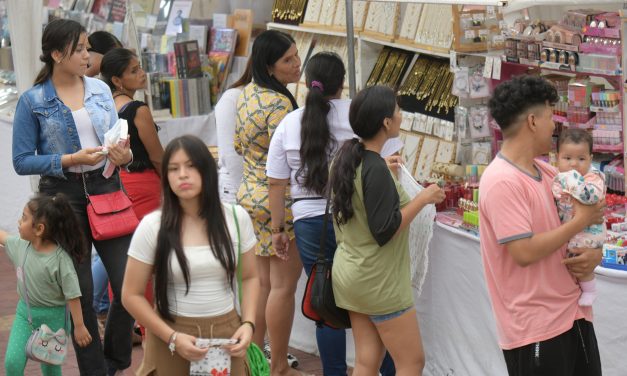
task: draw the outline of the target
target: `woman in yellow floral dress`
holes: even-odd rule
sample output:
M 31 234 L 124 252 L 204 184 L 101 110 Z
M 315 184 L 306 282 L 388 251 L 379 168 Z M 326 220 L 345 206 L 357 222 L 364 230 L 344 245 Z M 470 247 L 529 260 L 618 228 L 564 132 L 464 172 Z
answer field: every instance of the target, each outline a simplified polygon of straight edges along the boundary
M 258 271 L 261 287 L 256 322 L 257 329 L 252 340 L 262 348 L 267 323 L 272 355 L 271 376 L 298 375 L 287 363 L 287 348 L 293 320 L 296 286 L 302 267 L 295 244 L 289 207 L 286 211 L 288 227 L 279 226 L 273 227 L 270 215 L 266 161 L 270 140 L 274 131 L 285 115 L 297 107 L 296 101 L 285 85 L 299 81 L 301 63 L 295 43 L 291 36 L 275 30 L 268 30 L 258 36 L 253 44 L 252 55 L 253 81 L 245 87 L 238 101 L 236 131 L 234 143 L 235 149 L 244 159 L 243 178 L 237 197 L 237 203 L 246 209 L 251 216 L 258 241 L 256 250 Z M 276 239 L 273 246 L 273 235 Z

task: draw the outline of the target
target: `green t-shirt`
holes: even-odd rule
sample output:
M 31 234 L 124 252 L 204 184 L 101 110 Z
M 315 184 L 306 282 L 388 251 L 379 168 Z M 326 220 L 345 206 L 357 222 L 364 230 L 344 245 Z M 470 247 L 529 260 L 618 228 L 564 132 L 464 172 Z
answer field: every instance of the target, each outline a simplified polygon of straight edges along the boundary
M 352 200 L 354 215 L 347 223 L 339 227 L 334 222 L 337 245 L 337 249 L 334 258 L 332 281 L 335 299 L 338 306 L 352 311 L 370 315 L 383 315 L 413 307 L 413 295 L 411 284 L 408 241 L 409 227 L 396 234 L 402 220 L 400 209 L 411 200 L 388 169 L 384 160 L 376 153 L 365 151 L 363 160 L 356 170 Z
M 30 305 L 36 307 L 43 307 L 64 306 L 67 300 L 73 299 L 81 296 L 77 274 L 71 258 L 66 251 L 59 247 L 54 251 L 45 253 L 36 251 L 30 242 L 22 239 L 18 236 L 10 236 L 6 242 L 6 252 L 13 264 L 20 268 L 28 251 L 28 256 L 24 265 L 23 274 L 27 284 Z M 18 281 L 18 296 L 25 301 L 23 294 L 23 285 Z

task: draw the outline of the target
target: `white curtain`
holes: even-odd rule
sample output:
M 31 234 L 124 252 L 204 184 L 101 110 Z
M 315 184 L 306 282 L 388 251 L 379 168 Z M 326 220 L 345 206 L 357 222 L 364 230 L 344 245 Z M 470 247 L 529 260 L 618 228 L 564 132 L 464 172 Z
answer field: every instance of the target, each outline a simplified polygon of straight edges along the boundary
M 42 0 L 8 0 L 7 5 L 9 28 L 12 46 L 12 54 L 15 70 L 18 93 L 20 94 L 31 87 L 36 76 L 43 64 L 40 62 L 39 57 L 41 53 L 41 46 L 43 7 Z

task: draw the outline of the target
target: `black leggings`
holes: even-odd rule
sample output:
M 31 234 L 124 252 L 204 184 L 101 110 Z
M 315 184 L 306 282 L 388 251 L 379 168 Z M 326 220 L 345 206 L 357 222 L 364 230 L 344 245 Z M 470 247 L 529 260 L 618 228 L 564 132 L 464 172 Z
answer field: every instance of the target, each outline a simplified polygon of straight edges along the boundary
M 127 257 L 127 253 L 132 235 L 101 241 L 93 241 L 86 213 L 87 202 L 80 174 L 66 173 L 67 180 L 46 176 L 42 177 L 39 184 L 40 193 L 52 195 L 60 192 L 66 195 L 78 219 L 81 232 L 85 235 L 88 245 L 85 256 L 77 268 L 77 272 L 82 296 L 80 300 L 84 322 L 92 338 L 92 342 L 87 347 L 81 348 L 74 341 L 74 346 L 81 375 L 97 376 L 111 374 L 115 370 L 128 368 L 131 364 L 132 346 L 131 337 L 134 320 L 123 307 L 121 301 L 121 291 Z M 104 335 L 104 352 L 100 340 L 96 316 L 93 307 L 93 285 L 90 256 L 92 244 L 98 253 L 106 269 L 114 296 L 110 309 Z M 119 174 L 115 174 L 107 180 L 101 175 L 102 169 L 85 174 L 88 194 L 100 194 L 116 191 L 120 188 Z
M 599 352 L 593 324 L 582 319 L 574 321 L 572 329 L 556 337 L 510 350 L 503 350 L 508 370 L 510 376 L 602 376 Z

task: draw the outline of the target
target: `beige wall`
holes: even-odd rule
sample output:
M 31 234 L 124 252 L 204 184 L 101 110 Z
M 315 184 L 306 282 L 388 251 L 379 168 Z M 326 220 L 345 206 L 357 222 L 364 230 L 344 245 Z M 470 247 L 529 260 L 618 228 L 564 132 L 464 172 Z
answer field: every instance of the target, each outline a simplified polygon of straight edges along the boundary
M 254 24 L 264 24 L 270 21 L 270 15 L 273 3 L 273 0 L 193 0 L 192 14 L 194 18 L 211 18 L 213 13 L 230 13 L 235 9 L 252 9 L 254 14 Z

